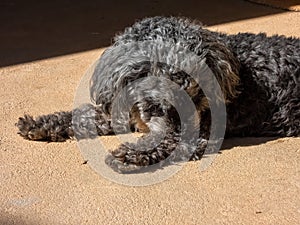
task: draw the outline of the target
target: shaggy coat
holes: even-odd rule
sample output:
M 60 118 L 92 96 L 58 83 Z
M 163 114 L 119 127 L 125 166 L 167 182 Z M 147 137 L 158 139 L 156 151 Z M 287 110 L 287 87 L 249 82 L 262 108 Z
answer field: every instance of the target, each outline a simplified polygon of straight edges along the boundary
M 112 45 L 102 55 L 96 67 L 90 83 L 90 92 L 92 104 L 87 104 L 68 112 L 62 112 L 41 116 L 35 119 L 27 115 L 18 121 L 19 134 L 29 140 L 63 141 L 73 137 L 80 139 L 127 132 L 134 130 L 147 133 L 135 143 L 124 143 L 110 153 L 105 162 L 118 172 L 127 172 L 134 171 L 142 167 L 164 162 L 170 163 L 186 159 L 199 160 L 207 149 L 209 136 L 213 133 L 224 128 L 221 122 L 212 127 L 211 106 L 226 105 L 226 130 L 225 137 L 238 136 L 300 136 L 300 39 L 275 35 L 268 38 L 264 33 L 257 34 L 243 33 L 231 35 L 209 31 L 196 22 L 192 22 L 188 19 L 171 17 L 155 17 L 143 19 L 116 36 Z M 180 108 L 180 95 L 174 94 L 178 88 L 188 94 L 194 105 L 195 110 L 182 106 L 186 120 L 182 124 L 180 112 L 176 109 Z M 206 70 L 212 71 L 221 91 L 216 90 L 213 80 L 203 75 Z M 220 143 L 209 147 L 217 149 L 223 138 L 212 136 L 213 141 Z M 195 72 L 202 75 L 197 77 L 190 75 Z

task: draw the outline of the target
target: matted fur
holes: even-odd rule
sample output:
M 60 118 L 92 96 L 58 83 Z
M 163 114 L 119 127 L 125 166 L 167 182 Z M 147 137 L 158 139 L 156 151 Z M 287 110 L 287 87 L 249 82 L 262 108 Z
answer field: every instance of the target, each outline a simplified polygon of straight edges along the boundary
M 142 166 L 152 165 L 166 160 L 172 162 L 189 158 L 193 160 L 200 159 L 205 151 L 210 131 L 210 111 L 208 102 L 200 85 L 210 85 L 204 80 L 195 81 L 187 71 L 180 70 L 183 64 L 185 68 L 193 66 L 180 49 L 185 49 L 196 55 L 200 62 L 204 62 L 214 74 L 222 90 L 227 109 L 227 119 L 226 136 L 300 136 L 300 40 L 296 38 L 289 38 L 282 36 L 276 36 L 268 37 L 264 34 L 241 33 L 236 35 L 229 35 L 213 32 L 203 28 L 200 24 L 183 18 L 167 17 L 145 18 L 115 37 L 113 45 L 107 49 L 101 57 L 91 80 L 90 92 L 93 104 L 87 104 L 71 111 L 57 113 L 39 117 L 35 119 L 27 115 L 18 121 L 19 134 L 25 138 L 32 140 L 61 141 L 75 136 L 77 139 L 88 138 L 122 132 L 127 132 L 131 129 L 149 133 L 139 139 L 136 144 L 130 143 L 123 144 L 116 149 L 107 157 L 106 162 L 114 169 L 119 172 L 126 172 L 138 169 Z M 157 83 L 153 76 L 169 79 L 188 93 L 196 107 L 199 120 L 190 120 L 194 123 L 195 130 L 200 127 L 200 133 L 195 140 L 181 142 L 181 135 L 183 131 L 193 135 L 193 129 L 186 131 L 174 107 L 159 94 L 164 93 L 171 99 L 170 85 L 165 82 Z M 140 78 L 146 79 L 129 90 L 129 95 L 137 96 L 137 101 L 130 110 L 130 114 L 121 111 L 117 121 L 112 120 L 112 106 L 115 99 L 120 90 Z M 157 138 L 164 132 L 165 137 L 156 145 Z M 177 146 L 180 150 L 180 154 L 172 154 Z M 196 150 L 190 143 L 196 143 Z M 222 100 L 217 96 L 216 101 Z

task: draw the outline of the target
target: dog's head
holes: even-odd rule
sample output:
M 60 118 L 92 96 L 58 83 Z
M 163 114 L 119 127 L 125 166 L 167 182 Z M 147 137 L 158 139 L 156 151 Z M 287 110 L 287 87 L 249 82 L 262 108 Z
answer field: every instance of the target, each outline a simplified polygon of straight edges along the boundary
M 162 102 L 164 95 L 169 95 L 167 92 L 173 88 L 162 80 L 160 86 L 156 80 L 151 81 L 151 76 L 168 79 L 174 83 L 172 86 L 180 88 L 186 91 L 194 101 L 196 101 L 200 111 L 208 107 L 207 94 L 208 92 L 212 94 L 210 100 L 215 94 L 217 102 L 222 99 L 226 102 L 230 101 L 238 95 L 236 88 L 239 82 L 238 74 L 239 68 L 239 64 L 237 60 L 224 43 L 220 42 L 217 38 L 215 33 L 209 31 L 185 19 L 155 17 L 145 19 L 126 29 L 124 33 L 116 37 L 114 45 L 108 48 L 101 57 L 95 69 L 90 85 L 91 98 L 96 104 L 100 104 L 109 113 L 115 98 L 121 90 L 130 84 L 134 83 L 128 90 L 130 95 L 137 95 L 135 100 L 139 101 L 144 94 L 151 92 L 152 101 Z M 215 79 L 220 87 L 222 94 L 216 91 L 216 84 Z M 147 81 L 142 81 L 141 78 L 147 78 Z M 134 82 L 140 79 L 140 83 Z

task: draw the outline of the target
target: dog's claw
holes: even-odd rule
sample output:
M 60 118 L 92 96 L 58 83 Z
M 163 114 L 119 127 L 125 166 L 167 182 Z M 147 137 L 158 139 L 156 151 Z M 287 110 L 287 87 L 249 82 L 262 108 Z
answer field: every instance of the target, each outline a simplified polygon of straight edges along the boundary
M 29 136 L 27 137 L 31 140 L 41 140 L 46 136 L 45 132 L 42 132 L 42 130 L 34 129 L 33 129 L 29 131 L 27 136 Z

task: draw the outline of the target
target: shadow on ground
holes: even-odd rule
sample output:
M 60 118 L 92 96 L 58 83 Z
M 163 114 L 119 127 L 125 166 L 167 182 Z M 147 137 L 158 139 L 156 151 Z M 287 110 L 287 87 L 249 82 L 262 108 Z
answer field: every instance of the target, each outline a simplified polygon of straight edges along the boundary
M 242 138 L 229 138 L 224 140 L 221 148 L 221 152 L 223 150 L 228 150 L 234 147 L 241 146 L 243 147 L 248 146 L 253 146 L 262 144 L 279 139 L 279 137 L 244 137 Z
M 222 1 L 214 0 L 206 1 L 202 0 L 198 1 L 188 0 L 183 1 L 175 0 L 167 0 L 163 1 L 155 0 L 134 0 L 130 1 L 112 0 L 108 1 L 86 0 L 66 0 L 38 1 L 4 0 L 0 2 L 0 19 L 1 23 L 0 44 L 0 67 L 42 59 L 62 55 L 89 50 L 110 45 L 112 38 L 116 32 L 122 31 L 124 27 L 130 25 L 136 20 L 147 16 L 164 15 L 185 16 L 200 20 L 207 25 L 212 25 L 284 12 L 283 10 L 276 9 L 251 3 L 244 0 L 232 0 Z

